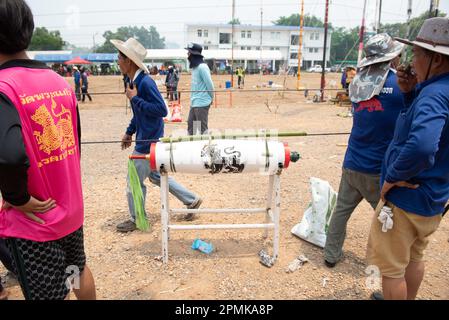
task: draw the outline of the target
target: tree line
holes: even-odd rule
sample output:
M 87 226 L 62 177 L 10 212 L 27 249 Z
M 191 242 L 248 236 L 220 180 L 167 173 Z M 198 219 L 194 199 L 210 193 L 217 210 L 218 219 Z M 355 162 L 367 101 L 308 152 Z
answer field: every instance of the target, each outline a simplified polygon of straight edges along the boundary
M 103 35 L 105 42 L 101 45 L 95 48 L 90 48 L 90 51 L 101 53 L 113 53 L 117 50 L 112 45 L 109 40 L 113 39 L 126 40 L 131 37 L 133 37 L 140 41 L 146 48 L 153 49 L 161 49 L 165 48 L 165 38 L 161 37 L 156 27 L 152 26 L 148 28 L 144 27 L 130 26 L 119 27 L 116 31 L 107 30 Z M 335 27 L 329 23 L 329 29 L 331 33 L 331 45 L 330 56 L 331 64 L 336 64 L 342 61 L 357 61 L 357 52 L 360 28 L 357 27 L 349 29 L 344 27 Z M 35 51 L 54 50 L 63 50 L 71 45 L 64 41 L 59 31 L 50 31 L 43 27 L 35 29 L 29 50 Z M 385 32 L 394 37 L 408 38 L 407 31 L 410 30 L 410 38 L 415 39 L 425 19 L 428 19 L 428 13 L 424 13 L 410 20 L 410 26 L 406 23 L 381 24 L 380 28 L 380 32 Z M 299 26 L 300 22 L 300 14 L 293 14 L 289 16 L 282 16 L 272 23 L 275 25 L 290 26 Z M 311 27 L 324 27 L 324 22 L 315 16 L 306 14 L 304 17 L 304 26 Z M 238 18 L 228 24 L 241 24 Z M 368 32 L 364 36 L 368 37 L 373 34 Z M 446 16 L 446 14 L 440 12 L 440 16 Z

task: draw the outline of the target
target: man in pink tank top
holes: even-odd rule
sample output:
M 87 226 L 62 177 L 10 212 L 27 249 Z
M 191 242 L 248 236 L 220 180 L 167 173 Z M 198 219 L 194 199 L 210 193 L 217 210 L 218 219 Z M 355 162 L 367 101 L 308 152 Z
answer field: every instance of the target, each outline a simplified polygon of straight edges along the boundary
M 30 43 L 34 28 L 32 12 L 24 0 L 0 0 L 0 190 L 3 198 L 0 214 L 0 238 L 5 238 L 13 260 L 13 266 L 26 299 L 41 300 L 66 299 L 72 286 L 76 295 L 80 299 L 95 299 L 95 287 L 92 275 L 86 264 L 83 236 L 84 213 L 80 165 L 80 124 L 76 96 L 66 81 L 41 63 L 29 59 L 24 51 Z

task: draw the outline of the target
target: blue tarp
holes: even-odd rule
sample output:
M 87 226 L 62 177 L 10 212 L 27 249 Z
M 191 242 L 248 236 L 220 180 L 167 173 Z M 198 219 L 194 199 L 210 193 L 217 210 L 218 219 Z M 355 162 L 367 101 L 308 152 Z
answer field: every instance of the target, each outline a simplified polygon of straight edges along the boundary
M 37 54 L 34 59 L 46 63 L 62 63 L 70 60 L 77 57 L 81 57 L 81 58 L 89 61 L 95 63 L 111 63 L 117 61 L 117 54 L 108 54 L 95 53 L 91 54 L 80 54 L 82 55 L 76 54 Z

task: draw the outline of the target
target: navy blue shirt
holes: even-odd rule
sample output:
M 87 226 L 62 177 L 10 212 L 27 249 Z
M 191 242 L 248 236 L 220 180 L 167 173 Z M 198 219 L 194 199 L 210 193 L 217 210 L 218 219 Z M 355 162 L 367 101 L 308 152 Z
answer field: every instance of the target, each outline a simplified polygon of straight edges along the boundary
M 133 117 L 126 133 L 131 136 L 136 133 L 136 140 L 151 140 L 156 143 L 164 134 L 164 125 L 163 118 L 167 116 L 168 112 L 164 101 L 154 81 L 149 76 L 142 72 L 141 72 L 134 82 L 134 86 L 136 86 L 138 94 L 131 101 L 133 113 Z M 151 142 L 137 142 L 135 149 L 138 153 L 148 154 L 150 151 Z
M 390 70 L 383 88 L 380 94 L 367 101 L 363 101 L 357 104 L 353 103 L 353 125 L 343 166 L 345 168 L 364 173 L 379 175 L 381 172 L 382 162 L 386 151 L 393 137 L 396 120 L 400 112 L 404 107 L 403 96 L 397 84 L 397 78 L 394 72 Z
M 435 216 L 443 213 L 445 204 L 449 198 L 449 89 L 449 73 L 432 78 L 418 85 L 415 91 L 405 96 L 406 108 L 399 115 L 393 140 L 387 151 L 382 170 L 382 185 L 385 180 L 391 183 L 403 181 L 421 185 L 418 189 L 413 189 L 394 187 L 386 196 L 387 200 L 403 210 L 423 216 Z

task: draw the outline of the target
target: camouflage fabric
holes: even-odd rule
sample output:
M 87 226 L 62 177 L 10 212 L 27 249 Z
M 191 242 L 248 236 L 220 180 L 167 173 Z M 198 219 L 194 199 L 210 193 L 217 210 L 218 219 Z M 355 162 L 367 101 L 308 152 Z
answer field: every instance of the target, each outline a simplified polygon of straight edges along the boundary
M 366 101 L 379 94 L 383 87 L 387 78 L 390 68 L 390 61 L 382 63 L 367 66 L 367 67 L 359 69 L 357 74 L 354 79 L 351 83 L 349 87 L 349 91 L 350 99 L 353 103 L 358 103 L 362 101 Z
M 364 49 L 365 57 L 358 65 L 358 68 L 363 68 L 372 65 L 390 61 L 395 58 L 401 54 L 405 46 L 401 43 L 392 39 L 389 35 L 385 33 L 380 33 L 382 34 L 377 34 L 368 39 Z

